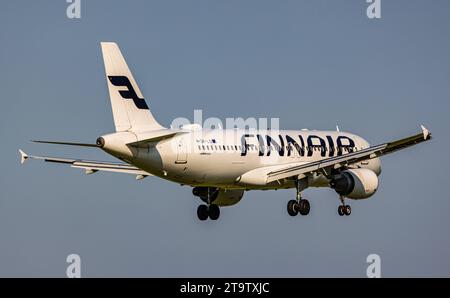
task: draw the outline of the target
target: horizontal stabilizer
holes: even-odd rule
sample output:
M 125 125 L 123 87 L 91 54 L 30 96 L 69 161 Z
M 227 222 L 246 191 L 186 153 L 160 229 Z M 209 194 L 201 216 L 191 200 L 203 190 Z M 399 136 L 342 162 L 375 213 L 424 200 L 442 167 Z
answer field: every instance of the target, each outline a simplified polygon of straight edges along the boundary
M 51 144 L 64 145 L 76 146 L 87 147 L 100 147 L 96 144 L 82 143 L 71 142 L 53 141 L 35 140 L 31 140 L 32 142 L 39 143 Z

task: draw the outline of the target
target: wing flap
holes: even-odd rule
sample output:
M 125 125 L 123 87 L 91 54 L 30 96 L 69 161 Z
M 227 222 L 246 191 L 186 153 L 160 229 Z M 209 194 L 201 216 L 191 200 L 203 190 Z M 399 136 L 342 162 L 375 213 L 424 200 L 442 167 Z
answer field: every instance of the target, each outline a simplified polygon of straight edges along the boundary
M 152 175 L 148 173 L 135 167 L 124 164 L 106 163 L 102 162 L 102 163 L 93 162 L 79 161 L 75 161 L 71 166 L 71 167 L 76 168 L 81 168 L 86 170 L 99 171 L 103 171 L 123 173 L 137 175 L 142 175 L 147 176 Z

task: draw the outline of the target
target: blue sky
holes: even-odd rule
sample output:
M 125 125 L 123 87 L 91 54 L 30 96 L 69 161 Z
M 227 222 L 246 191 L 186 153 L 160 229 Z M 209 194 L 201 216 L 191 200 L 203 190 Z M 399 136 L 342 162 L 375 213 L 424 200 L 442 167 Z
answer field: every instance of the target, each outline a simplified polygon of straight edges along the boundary
M 382 1 L 382 19 L 373 21 L 366 17 L 366 1 L 91 1 L 81 0 L 82 10 L 81 19 L 67 19 L 65 1 L 11 1 L 3 3 L 0 12 L 0 78 L 2 90 L 0 116 L 1 151 L 0 208 L 0 276 L 65 276 L 67 254 L 78 253 L 82 261 L 82 276 L 222 276 L 245 277 L 365 276 L 368 254 L 380 254 L 382 276 L 450 276 L 450 197 L 446 186 L 449 166 L 450 90 L 450 2 L 424 0 Z M 34 162 L 19 166 L 17 148 L 36 154 L 108 160 L 112 158 L 98 150 L 33 144 L 28 141 L 35 138 L 92 142 L 100 135 L 114 130 L 100 49 L 100 41 L 118 42 L 155 117 L 166 126 L 177 116 L 193 119 L 193 109 L 203 109 L 203 117 L 279 117 L 282 129 L 333 129 L 337 123 L 341 129 L 361 135 L 374 144 L 416 133 L 422 123 L 432 131 L 434 138 L 431 142 L 385 157 L 379 191 L 370 200 L 351 202 L 352 216 L 342 218 L 337 215 L 338 196 L 330 189 L 311 189 L 304 192 L 312 207 L 309 217 L 290 218 L 286 212 L 286 203 L 296 195 L 294 191 L 250 191 L 235 207 L 223 208 L 220 221 L 198 222 L 195 213 L 199 200 L 193 197 L 190 189 L 156 178 L 139 181 L 128 175 L 100 173 L 90 176 L 71 168 Z

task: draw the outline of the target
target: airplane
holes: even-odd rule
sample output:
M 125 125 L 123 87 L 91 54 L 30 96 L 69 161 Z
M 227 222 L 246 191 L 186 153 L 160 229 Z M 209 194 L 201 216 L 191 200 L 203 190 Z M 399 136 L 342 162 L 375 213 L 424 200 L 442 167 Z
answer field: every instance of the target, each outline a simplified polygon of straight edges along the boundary
M 102 171 L 124 173 L 134 175 L 139 180 L 149 176 L 156 176 L 183 185 L 191 186 L 193 195 L 204 201 L 197 208 L 197 218 L 202 221 L 219 219 L 221 207 L 236 205 L 242 198 L 246 190 L 296 189 L 296 197 L 287 202 L 287 212 L 290 216 L 309 215 L 311 203 L 301 195 L 305 189 L 312 187 L 328 187 L 335 191 L 340 201 L 337 212 L 341 216 L 351 215 L 351 208 L 344 199 L 360 200 L 369 198 L 375 194 L 379 186 L 378 177 L 381 173 L 380 157 L 432 139 L 430 131 L 421 125 L 421 132 L 405 138 L 372 146 L 363 138 L 355 134 L 341 131 L 289 130 L 203 129 L 199 124 L 188 124 L 175 128 L 165 128 L 155 120 L 117 44 L 113 42 L 101 42 L 101 46 L 115 127 L 115 132 L 101 136 L 93 143 L 84 143 L 36 140 L 32 142 L 99 148 L 122 162 L 91 161 L 78 159 L 28 155 L 19 149 L 22 165 L 28 158 L 69 165 L 74 168 L 84 169 L 87 175 Z

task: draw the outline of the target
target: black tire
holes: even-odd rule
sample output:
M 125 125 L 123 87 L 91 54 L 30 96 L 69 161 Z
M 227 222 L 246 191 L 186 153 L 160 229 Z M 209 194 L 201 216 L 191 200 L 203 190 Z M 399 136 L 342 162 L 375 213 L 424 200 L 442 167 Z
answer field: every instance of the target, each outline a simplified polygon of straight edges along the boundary
M 344 206 L 340 205 L 339 204 L 338 210 L 338 214 L 341 216 L 345 215 L 344 214 Z
M 199 220 L 204 221 L 208 218 L 208 214 L 209 214 L 208 210 L 208 206 L 204 205 L 199 205 L 197 211 L 197 215 Z
M 310 211 L 310 204 L 308 200 L 305 199 L 301 199 L 299 203 L 299 213 L 302 215 L 308 215 Z
M 209 218 L 212 220 L 217 220 L 219 218 L 220 214 L 220 209 L 218 205 L 212 204 L 209 207 Z
M 344 213 L 347 217 L 348 216 L 351 214 L 351 207 L 348 205 L 347 204 L 344 208 Z
M 290 200 L 287 205 L 287 211 L 290 216 L 296 216 L 298 213 L 298 208 L 296 200 Z

